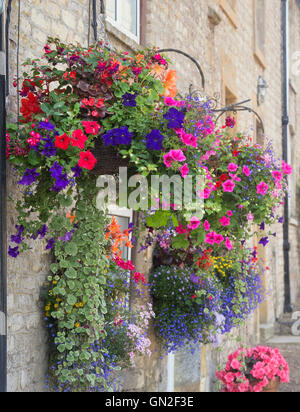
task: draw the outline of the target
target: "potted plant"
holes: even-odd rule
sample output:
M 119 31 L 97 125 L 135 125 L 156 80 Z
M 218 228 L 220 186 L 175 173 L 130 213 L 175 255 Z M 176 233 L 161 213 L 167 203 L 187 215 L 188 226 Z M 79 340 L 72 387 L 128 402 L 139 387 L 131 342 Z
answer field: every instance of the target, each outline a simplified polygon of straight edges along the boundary
M 229 355 L 227 364 L 224 370 L 217 371 L 217 377 L 223 384 L 222 392 L 277 392 L 280 384 L 289 382 L 289 366 L 287 362 L 280 353 L 279 349 L 261 346 L 253 348 L 240 348 L 234 353 Z

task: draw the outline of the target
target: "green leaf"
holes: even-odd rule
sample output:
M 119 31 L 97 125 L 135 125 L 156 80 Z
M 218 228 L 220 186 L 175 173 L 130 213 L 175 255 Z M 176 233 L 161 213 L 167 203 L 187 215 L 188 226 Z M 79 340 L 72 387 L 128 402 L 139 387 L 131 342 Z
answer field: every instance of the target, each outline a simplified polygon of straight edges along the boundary
M 187 239 L 185 234 L 184 234 L 177 236 L 174 239 L 173 237 L 172 246 L 174 249 L 187 249 L 189 247 L 189 243 Z

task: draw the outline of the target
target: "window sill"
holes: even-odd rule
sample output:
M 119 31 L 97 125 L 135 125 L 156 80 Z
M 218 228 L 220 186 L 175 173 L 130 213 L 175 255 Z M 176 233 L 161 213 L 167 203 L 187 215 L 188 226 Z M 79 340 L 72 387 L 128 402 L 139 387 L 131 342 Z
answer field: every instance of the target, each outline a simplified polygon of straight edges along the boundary
M 139 50 L 140 46 L 138 42 L 138 38 L 135 38 L 135 36 L 131 36 L 122 31 L 119 27 L 106 17 L 105 23 L 107 32 L 117 39 L 119 41 L 128 47 L 132 50 L 135 51 Z
M 234 27 L 236 30 L 238 27 L 238 16 L 236 12 L 231 6 L 228 2 L 227 0 L 219 0 L 219 5 L 230 21 L 231 23 Z
M 257 61 L 264 70 L 265 70 L 267 66 L 265 56 L 263 52 L 255 45 L 254 50 L 254 56 Z

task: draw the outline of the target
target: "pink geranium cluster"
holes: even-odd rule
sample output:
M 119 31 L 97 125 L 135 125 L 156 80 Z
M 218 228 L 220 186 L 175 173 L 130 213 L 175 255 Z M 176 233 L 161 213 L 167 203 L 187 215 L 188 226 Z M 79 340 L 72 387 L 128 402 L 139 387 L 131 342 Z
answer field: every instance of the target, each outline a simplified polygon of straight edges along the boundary
M 276 347 L 275 349 L 268 347 L 259 346 L 253 349 L 240 348 L 234 353 L 229 355 L 227 364 L 224 370 L 217 372 L 217 377 L 223 384 L 223 392 L 261 392 L 272 382 L 278 378 L 282 384 L 289 382 L 289 368 L 288 364 Z

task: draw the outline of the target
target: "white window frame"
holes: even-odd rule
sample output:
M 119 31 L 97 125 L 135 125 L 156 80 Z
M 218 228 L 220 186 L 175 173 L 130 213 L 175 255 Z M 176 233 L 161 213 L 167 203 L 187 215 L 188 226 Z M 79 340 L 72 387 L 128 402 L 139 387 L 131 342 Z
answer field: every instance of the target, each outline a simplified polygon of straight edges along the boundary
M 115 205 L 109 205 L 108 208 L 108 215 L 114 217 L 119 218 L 117 217 L 127 218 L 129 219 L 129 223 L 132 223 L 133 219 L 133 209 L 121 208 Z M 131 255 L 132 249 L 128 247 L 128 260 L 131 260 Z M 129 240 L 133 239 L 132 238 L 132 234 L 130 234 Z
M 115 0 L 116 2 L 116 10 L 117 20 L 111 18 L 110 16 L 106 15 L 106 20 L 113 26 L 121 32 L 125 34 L 125 35 L 139 44 L 140 44 L 140 12 L 141 8 L 140 4 L 140 0 L 136 0 L 137 2 L 137 35 L 134 34 L 126 29 L 122 26 L 122 19 L 118 17 L 118 1 L 123 1 L 121 0 Z

